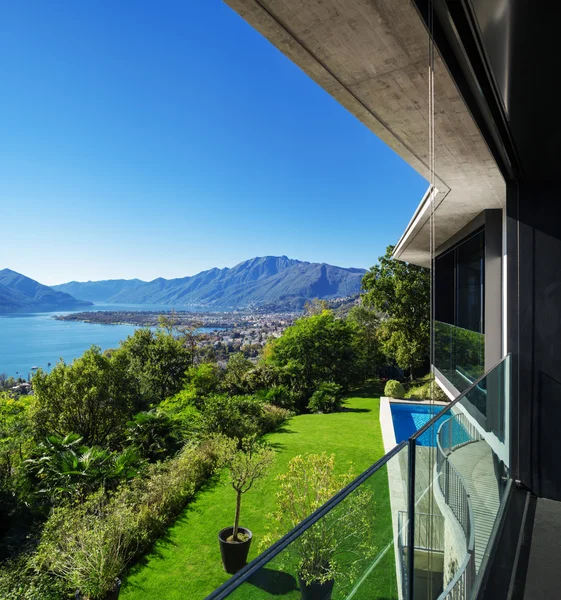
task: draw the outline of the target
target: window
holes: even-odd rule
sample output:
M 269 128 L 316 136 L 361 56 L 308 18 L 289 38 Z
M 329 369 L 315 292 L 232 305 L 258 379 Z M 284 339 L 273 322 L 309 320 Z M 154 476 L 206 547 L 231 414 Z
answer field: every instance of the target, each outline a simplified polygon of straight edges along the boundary
M 485 238 L 484 230 L 480 230 L 473 235 L 436 259 L 435 272 L 435 310 L 436 320 L 472 331 L 484 333 L 484 272 Z

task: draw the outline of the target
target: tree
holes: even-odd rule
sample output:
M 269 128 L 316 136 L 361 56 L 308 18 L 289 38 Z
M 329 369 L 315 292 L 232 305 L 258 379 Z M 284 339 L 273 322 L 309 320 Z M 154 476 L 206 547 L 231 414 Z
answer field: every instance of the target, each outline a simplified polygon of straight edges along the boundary
M 191 350 L 184 345 L 182 341 L 164 329 L 160 328 L 154 332 L 149 329 L 140 329 L 135 331 L 133 335 L 129 336 L 112 355 L 111 359 L 122 374 L 122 379 L 126 387 L 134 395 L 136 412 L 148 409 L 158 404 L 163 400 L 179 392 L 183 385 L 185 373 L 192 363 Z
M 254 367 L 253 363 L 248 359 L 246 358 L 242 352 L 237 352 L 232 355 L 228 361 L 223 382 L 223 386 L 226 391 L 231 394 L 243 394 L 248 392 L 250 385 L 247 379 L 247 375 Z
M 36 400 L 33 396 L 26 396 L 16 399 L 6 392 L 0 392 L 0 520 L 4 520 L 7 513 L 13 510 L 22 495 L 27 495 L 25 471 L 22 466 L 33 448 L 31 420 L 30 416 Z
M 93 346 L 69 366 L 61 361 L 49 373 L 39 370 L 32 380 L 36 399 L 36 408 L 33 415 L 34 427 L 39 440 L 53 434 L 63 437 L 71 433 L 78 434 L 88 446 L 109 446 L 116 443 L 122 434 L 127 421 L 135 412 L 130 396 L 123 389 L 122 373 L 115 366 L 113 360 L 103 354 L 99 347 Z
M 186 373 L 186 378 L 193 390 L 196 397 L 201 399 L 211 394 L 218 392 L 221 381 L 221 371 L 217 364 L 213 363 L 202 363 L 196 366 L 192 366 Z
M 274 450 L 257 441 L 255 435 L 241 440 L 234 440 L 225 443 L 225 463 L 229 470 L 230 482 L 236 494 L 236 506 L 234 524 L 232 535 L 233 541 L 240 541 L 238 535 L 242 495 L 249 491 L 257 480 L 263 477 L 274 459 Z
M 376 369 L 383 359 L 380 347 L 379 332 L 380 318 L 377 312 L 364 304 L 360 304 L 352 307 L 348 314 L 348 322 L 354 326 L 357 346 L 357 351 L 361 358 L 361 365 L 365 378 L 372 376 L 376 373 Z
M 289 384 L 291 388 L 305 400 L 309 397 L 321 382 L 330 381 L 339 384 L 345 389 L 357 380 L 357 347 L 355 343 L 355 333 L 352 325 L 345 320 L 336 318 L 332 311 L 324 310 L 321 314 L 301 318 L 285 330 L 282 336 L 270 342 L 265 352 L 265 358 L 281 370 L 279 383 Z
M 364 276 L 362 282 L 364 293 L 362 297 L 364 304 L 388 316 L 380 324 L 379 333 L 384 351 L 396 360 L 399 367 L 409 370 L 412 378 L 414 369 L 422 366 L 429 360 L 430 338 L 430 286 L 429 271 L 425 268 L 392 259 L 393 246 L 388 246 L 385 255 L 379 258 L 379 263 L 371 268 Z
M 315 298 L 310 301 L 306 301 L 304 305 L 304 311 L 307 316 L 320 315 L 324 310 L 328 310 L 329 308 L 328 302 L 326 300 Z
M 217 433 L 228 437 L 241 439 L 251 435 L 261 433 L 261 427 L 263 408 L 263 403 L 257 398 L 253 396 L 231 396 L 223 394 L 220 395 L 212 395 L 204 399 L 200 412 L 200 433 L 204 436 L 210 436 Z
M 195 362 L 195 357 L 197 353 L 197 344 L 198 330 L 203 326 L 203 322 L 198 320 L 192 320 L 186 324 L 181 324 L 181 319 L 173 309 L 168 315 L 160 315 L 158 320 L 159 326 L 162 329 L 169 335 L 179 340 L 190 353 L 190 359 L 191 367 Z

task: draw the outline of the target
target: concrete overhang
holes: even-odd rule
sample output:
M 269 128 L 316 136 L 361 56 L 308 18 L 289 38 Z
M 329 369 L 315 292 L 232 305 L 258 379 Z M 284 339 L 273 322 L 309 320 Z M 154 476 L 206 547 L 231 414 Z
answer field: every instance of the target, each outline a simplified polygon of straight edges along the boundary
M 428 33 L 411 0 L 223 0 L 429 181 L 429 138 Z M 435 248 L 439 247 L 485 209 L 504 207 L 505 183 L 488 148 L 441 58 L 438 54 L 435 59 L 435 143 L 434 214 Z M 430 265 L 430 197 L 428 190 L 396 247 L 395 258 L 426 266 Z

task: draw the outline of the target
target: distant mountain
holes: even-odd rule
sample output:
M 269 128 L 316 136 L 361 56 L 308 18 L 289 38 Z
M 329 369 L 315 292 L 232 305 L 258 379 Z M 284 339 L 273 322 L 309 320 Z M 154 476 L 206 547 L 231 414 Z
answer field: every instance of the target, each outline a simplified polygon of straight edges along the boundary
M 43 312 L 61 310 L 69 310 L 91 305 L 91 302 L 78 300 L 69 294 L 55 290 L 21 274 L 9 269 L 2 269 L 0 273 L 0 313 L 21 312 Z
M 364 269 L 338 267 L 322 263 L 310 263 L 282 257 L 267 256 L 250 259 L 231 268 L 213 269 L 188 277 L 168 280 L 161 278 L 118 293 L 110 298 L 110 302 L 126 304 L 165 304 L 179 306 L 203 307 L 212 310 L 227 310 L 272 305 L 279 307 L 301 308 L 306 301 L 314 298 L 329 299 L 351 296 L 359 292 Z
M 132 290 L 146 283 L 138 279 L 133 279 L 129 280 L 123 279 L 117 279 L 115 280 L 92 281 L 82 282 L 74 281 L 67 283 L 51 286 L 55 290 L 67 293 L 78 299 L 94 302 L 106 302 L 112 297 L 122 292 Z

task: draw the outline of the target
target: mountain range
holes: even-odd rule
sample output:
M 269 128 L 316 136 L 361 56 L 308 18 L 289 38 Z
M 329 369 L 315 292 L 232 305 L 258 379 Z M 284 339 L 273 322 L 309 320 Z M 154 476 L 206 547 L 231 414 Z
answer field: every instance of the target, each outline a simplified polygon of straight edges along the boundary
M 122 292 L 134 289 L 147 282 L 137 279 L 117 279 L 115 280 L 108 280 L 80 282 L 74 281 L 52 286 L 55 290 L 67 293 L 83 300 L 87 300 L 93 302 L 107 302 L 112 297 Z
M 94 282 L 71 282 L 53 286 L 55 290 L 67 293 L 83 300 L 124 304 L 159 304 L 203 308 L 210 310 L 226 310 L 265 306 L 273 306 L 277 308 L 301 308 L 306 301 L 315 298 L 330 299 L 356 295 L 360 290 L 365 269 L 343 268 L 322 263 L 311 263 L 283 257 L 267 256 L 250 259 L 230 268 L 215 268 L 187 277 L 172 279 L 158 278 L 149 282 L 138 280 L 113 280 Z
M 65 292 L 55 290 L 8 268 L 0 270 L 0 313 L 25 312 L 39 312 L 63 310 L 70 310 L 91 305 L 91 302 L 80 300 Z

